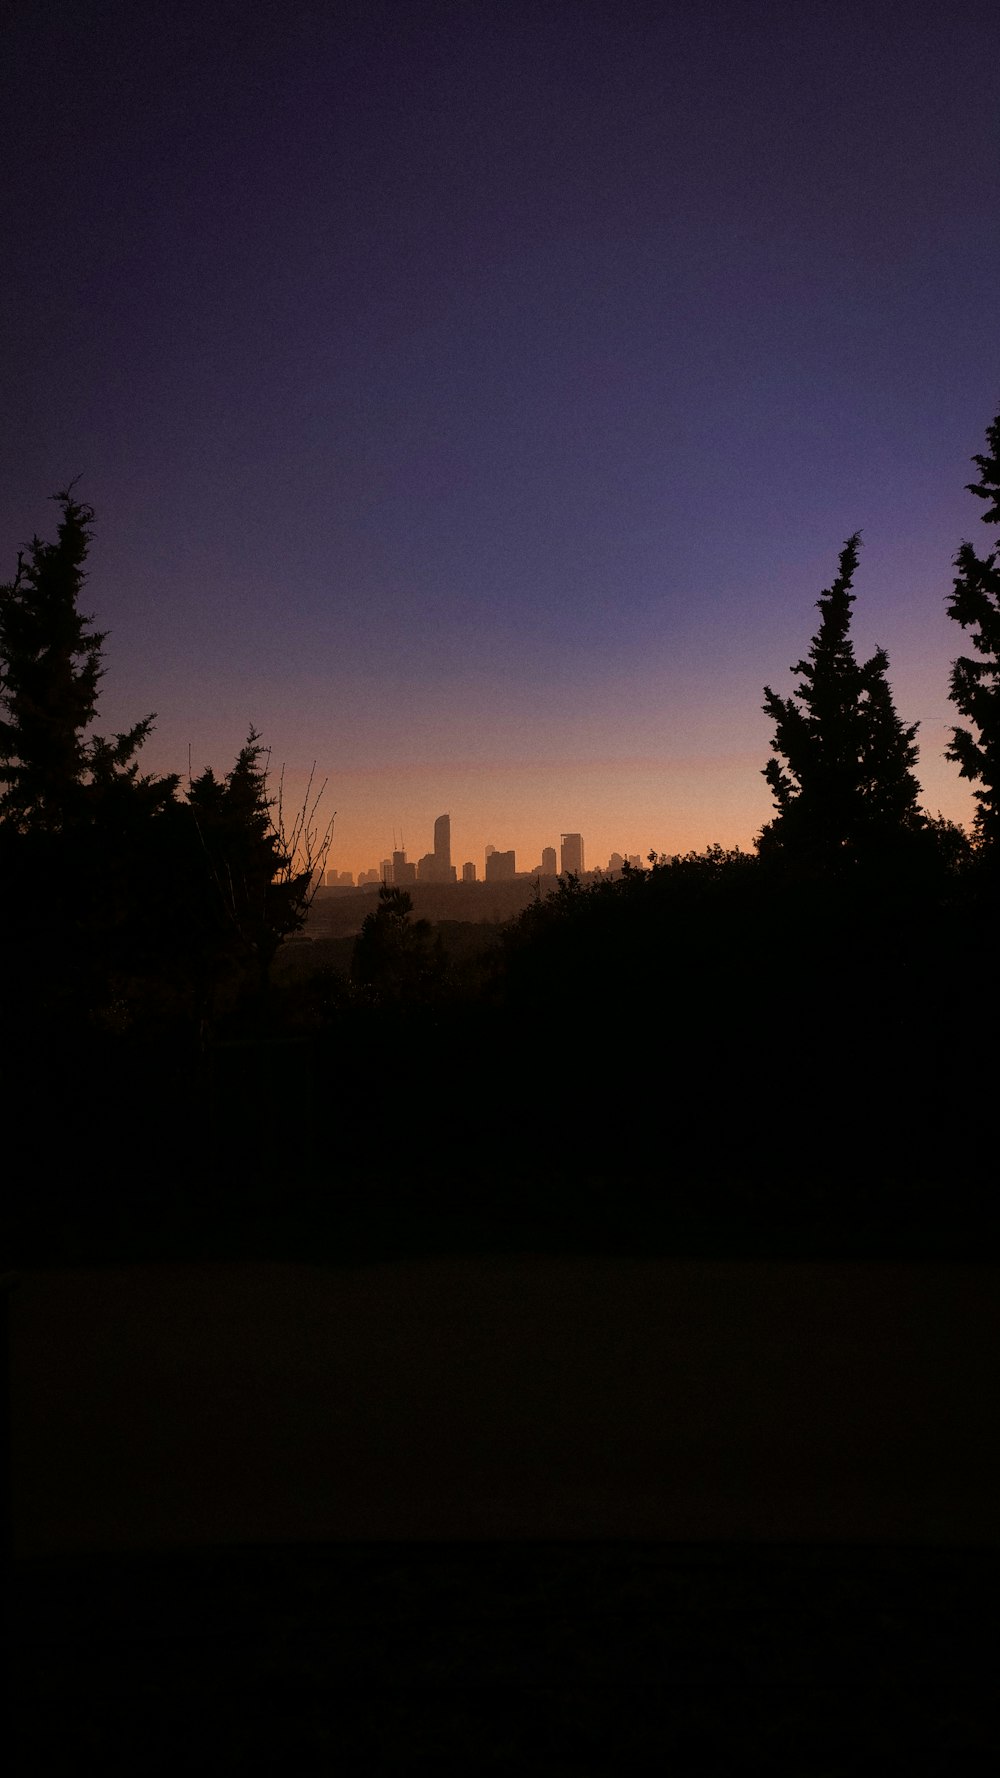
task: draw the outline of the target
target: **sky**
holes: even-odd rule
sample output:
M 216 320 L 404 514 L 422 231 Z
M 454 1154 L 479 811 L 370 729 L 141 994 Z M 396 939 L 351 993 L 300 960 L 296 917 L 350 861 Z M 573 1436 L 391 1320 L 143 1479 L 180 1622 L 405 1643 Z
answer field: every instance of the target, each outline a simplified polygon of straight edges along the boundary
M 55 527 L 49 496 L 72 480 L 97 514 L 85 605 L 109 633 L 98 728 L 110 733 L 156 711 L 146 770 L 229 769 L 252 721 L 295 803 L 313 761 L 335 824 L 332 866 L 372 868 L 401 840 L 412 858 L 430 849 L 434 816 L 450 811 L 456 862 L 512 847 L 526 869 L 566 830 L 583 832 L 588 866 L 611 855 L 750 844 L 770 813 L 763 684 L 788 693 L 846 536 L 863 531 L 853 636 L 861 656 L 884 644 L 900 716 L 918 721 L 925 806 L 967 821 L 971 789 L 941 756 L 951 722 L 949 664 L 969 643 L 944 610 L 959 542 L 991 543 L 966 484 L 1000 401 L 1000 14 L 990 0 L 924 4 L 605 0 L 237 4 L 184 0 L 9 0 L 2 16 L 2 392 L 0 578 L 12 575 L 18 548 Z

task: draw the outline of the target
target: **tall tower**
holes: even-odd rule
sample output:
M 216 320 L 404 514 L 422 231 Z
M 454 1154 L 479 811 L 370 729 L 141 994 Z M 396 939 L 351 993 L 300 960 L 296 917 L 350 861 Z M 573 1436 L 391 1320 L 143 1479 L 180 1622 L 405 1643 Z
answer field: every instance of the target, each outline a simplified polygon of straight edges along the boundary
M 450 814 L 443 814 L 436 819 L 434 825 L 434 844 L 435 874 L 438 881 L 449 881 L 451 877 L 451 843 Z
M 582 875 L 584 870 L 584 855 L 583 840 L 581 834 L 561 834 L 561 874 Z

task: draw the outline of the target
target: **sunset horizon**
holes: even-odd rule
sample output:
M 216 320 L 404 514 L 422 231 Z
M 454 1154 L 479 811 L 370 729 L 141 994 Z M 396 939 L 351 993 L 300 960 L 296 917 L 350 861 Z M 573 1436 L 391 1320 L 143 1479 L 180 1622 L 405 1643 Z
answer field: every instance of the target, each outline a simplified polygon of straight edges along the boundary
M 370 869 L 401 830 L 414 851 L 439 809 L 451 807 L 463 857 L 510 845 L 529 866 L 562 827 L 584 830 L 593 857 L 751 844 L 770 814 L 764 684 L 788 691 L 846 536 L 863 532 L 854 627 L 859 658 L 884 645 L 900 717 L 918 722 L 925 807 L 967 823 L 969 787 L 943 758 L 956 639 L 945 612 L 958 544 L 978 529 L 969 462 L 1000 399 L 996 232 L 988 168 L 996 154 L 992 107 L 969 103 L 997 46 L 995 19 L 972 0 L 950 11 L 852 7 L 812 15 L 789 3 L 755 15 L 727 4 L 478 8 L 296 5 L 232 32 L 227 9 L 187 2 L 143 15 L 114 10 L 105 29 L 63 4 L 9 21 L 8 156 L 7 406 L 0 521 L 5 577 L 31 533 L 50 533 L 53 493 L 71 482 L 96 515 L 85 600 L 108 637 L 100 721 L 112 732 L 155 710 L 144 770 L 226 772 L 254 724 L 296 800 L 315 760 L 343 869 Z

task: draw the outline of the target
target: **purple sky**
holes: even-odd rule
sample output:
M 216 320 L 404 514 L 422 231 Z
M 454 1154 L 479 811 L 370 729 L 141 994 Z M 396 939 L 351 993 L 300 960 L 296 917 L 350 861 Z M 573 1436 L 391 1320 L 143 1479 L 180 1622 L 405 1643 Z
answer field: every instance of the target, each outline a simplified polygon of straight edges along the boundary
M 109 730 L 156 710 L 149 768 L 228 767 L 253 719 L 295 788 L 314 757 L 338 815 L 332 863 L 355 870 L 377 863 L 402 830 L 411 857 L 429 849 L 434 815 L 451 810 L 454 857 L 481 860 L 487 840 L 529 865 L 567 828 L 584 832 L 589 864 L 609 854 L 750 841 L 769 811 L 764 681 L 786 693 L 847 534 L 864 529 L 855 631 L 859 652 L 885 644 L 901 716 L 920 720 L 926 804 L 965 819 L 969 790 L 940 755 L 950 721 L 947 670 L 964 639 L 944 613 L 957 543 L 990 539 L 964 486 L 1000 399 L 1000 13 L 992 3 L 589 3 L 219 4 L 16 0 L 3 14 L 3 459 L 0 574 L 10 575 L 18 545 L 54 523 L 45 496 L 74 477 L 98 513 L 88 604 L 110 633 L 100 726 Z

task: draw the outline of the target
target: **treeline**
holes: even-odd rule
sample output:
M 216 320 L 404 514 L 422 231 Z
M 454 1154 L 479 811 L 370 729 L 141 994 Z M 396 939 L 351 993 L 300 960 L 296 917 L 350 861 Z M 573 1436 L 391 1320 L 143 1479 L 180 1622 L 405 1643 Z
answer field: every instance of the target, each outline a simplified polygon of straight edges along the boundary
M 304 922 L 315 880 L 314 864 L 327 842 L 312 827 L 318 799 L 306 804 L 286 831 L 283 808 L 268 786 L 268 754 L 254 728 L 223 778 L 207 767 L 181 790 L 180 778 L 142 773 L 141 752 L 156 719 L 150 715 L 110 739 L 93 733 L 106 637 L 80 609 L 94 513 L 67 491 L 56 497 L 61 514 L 54 542 L 34 539 L 10 583 L 0 589 L 0 888 L 8 1043 L 42 1037 L 53 1042 L 117 1033 L 139 1038 L 165 1032 L 201 1038 L 235 1015 L 262 1011 L 277 949 Z
M 791 696 L 764 689 L 774 755 L 764 768 L 775 806 L 751 853 L 713 848 L 584 886 L 568 877 L 459 965 L 402 891 L 383 889 L 359 936 L 350 973 L 320 967 L 275 970 L 285 940 L 303 925 L 326 845 L 310 796 L 288 828 L 255 730 L 224 777 L 207 768 L 186 783 L 140 770 L 152 716 L 110 739 L 93 735 L 106 637 L 80 612 L 93 513 L 64 491 L 55 541 L 35 540 L 0 596 L 0 886 L 9 1103 L 42 1137 L 21 1183 L 64 1207 L 78 1155 L 87 1152 L 120 1194 L 161 1201 L 181 1174 L 229 1210 L 293 1189 L 316 1210 L 334 1178 L 343 1201 L 375 1194 L 418 1217 L 480 1198 L 510 1220 L 511 1194 L 571 1220 L 689 1189 L 752 1227 L 764 1205 L 837 1201 L 846 1216 L 912 1219 L 921 1193 L 941 1216 L 982 1218 L 991 1180 L 1000 970 L 996 933 L 1000 848 L 1000 574 L 996 555 L 961 546 L 947 614 L 970 635 L 973 652 L 954 663 L 950 689 L 959 717 L 947 754 L 973 784 L 978 808 L 971 833 L 920 808 L 915 729 L 896 714 L 884 649 L 859 663 L 850 634 L 860 537 L 848 538 Z M 1000 416 L 970 488 L 1000 525 Z
M 679 1171 L 682 1177 L 743 1181 L 750 1203 L 803 1200 L 813 1191 L 856 1226 L 873 1213 L 905 1230 L 922 1204 L 942 1235 L 994 1226 L 996 1196 L 991 1104 L 998 1070 L 1000 859 L 1000 578 L 995 551 L 981 556 L 967 542 L 959 549 L 948 615 L 970 633 L 974 653 L 955 661 L 950 694 L 967 725 L 954 728 L 947 755 L 974 784 L 977 810 L 972 832 L 920 808 L 915 725 L 902 722 L 892 700 L 885 649 L 859 663 L 850 637 L 859 537 L 844 545 L 836 578 L 818 600 L 820 622 L 788 698 L 766 686 L 764 707 L 774 724 L 771 759 L 763 769 L 776 805 L 751 854 L 714 848 L 586 886 L 564 880 L 557 894 L 528 908 L 505 933 L 501 992 L 511 1023 L 530 1030 L 550 1018 L 571 1060 L 560 1112 L 564 1129 L 582 1115 L 599 1164 Z M 1000 525 L 1000 419 L 970 489 L 985 503 L 984 521 Z

